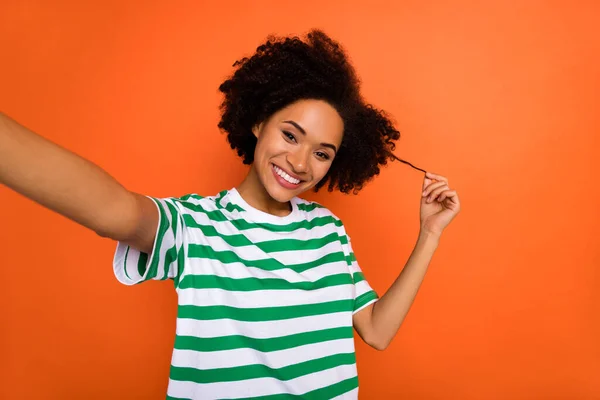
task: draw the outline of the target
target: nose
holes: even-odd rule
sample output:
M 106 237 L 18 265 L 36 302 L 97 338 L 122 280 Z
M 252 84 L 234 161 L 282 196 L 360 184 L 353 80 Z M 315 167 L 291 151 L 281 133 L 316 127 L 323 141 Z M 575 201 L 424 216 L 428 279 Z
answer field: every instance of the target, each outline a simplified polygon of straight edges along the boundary
M 290 165 L 293 172 L 299 174 L 307 173 L 308 169 L 310 150 L 308 149 L 297 149 L 296 151 L 288 153 L 287 160 Z

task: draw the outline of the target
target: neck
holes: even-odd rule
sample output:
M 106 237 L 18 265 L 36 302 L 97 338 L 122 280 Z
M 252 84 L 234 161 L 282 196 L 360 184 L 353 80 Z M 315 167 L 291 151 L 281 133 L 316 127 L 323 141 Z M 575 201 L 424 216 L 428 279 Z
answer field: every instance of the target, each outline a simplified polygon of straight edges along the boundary
M 289 214 L 291 210 L 291 204 L 288 202 L 282 203 L 272 198 L 261 183 L 253 164 L 245 178 L 238 186 L 237 190 L 245 201 L 251 206 L 263 212 L 278 216 L 285 216 Z

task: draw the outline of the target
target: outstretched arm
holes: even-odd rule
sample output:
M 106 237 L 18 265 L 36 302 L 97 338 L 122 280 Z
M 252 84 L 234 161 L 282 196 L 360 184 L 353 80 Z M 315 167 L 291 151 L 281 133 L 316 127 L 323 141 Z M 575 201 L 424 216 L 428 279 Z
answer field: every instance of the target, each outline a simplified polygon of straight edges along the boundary
M 44 206 L 94 231 L 101 236 L 125 242 L 138 249 L 147 252 L 151 251 L 158 222 L 158 215 L 155 204 L 147 197 L 128 191 L 111 176 L 95 164 L 36 134 L 0 112 L 0 183 Z

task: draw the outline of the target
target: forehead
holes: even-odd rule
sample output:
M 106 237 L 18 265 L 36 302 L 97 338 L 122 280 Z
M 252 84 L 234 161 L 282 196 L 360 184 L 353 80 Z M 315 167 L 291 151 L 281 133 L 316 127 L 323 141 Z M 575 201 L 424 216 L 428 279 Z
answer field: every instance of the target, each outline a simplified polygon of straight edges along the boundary
M 340 143 L 343 132 L 343 121 L 337 110 L 325 101 L 309 99 L 311 100 L 301 100 L 291 104 L 282 109 L 273 116 L 272 121 L 276 123 L 281 123 L 287 120 L 292 120 L 302 127 L 306 132 L 308 137 L 314 137 L 323 141 L 329 139 L 326 141 Z

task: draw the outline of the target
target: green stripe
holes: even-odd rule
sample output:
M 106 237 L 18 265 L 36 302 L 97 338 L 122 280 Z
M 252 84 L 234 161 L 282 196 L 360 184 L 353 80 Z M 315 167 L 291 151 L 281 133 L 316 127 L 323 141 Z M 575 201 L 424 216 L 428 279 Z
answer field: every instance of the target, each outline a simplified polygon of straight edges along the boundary
M 338 241 L 340 237 L 335 232 L 321 238 L 317 238 L 305 240 L 293 239 L 284 239 L 260 242 L 255 244 L 258 248 L 268 253 L 283 251 L 299 251 L 320 249 L 331 243 Z
M 195 228 L 200 230 L 205 237 L 220 237 L 225 242 L 232 247 L 255 246 L 268 253 L 272 252 L 287 251 L 293 251 L 312 250 L 319 249 L 331 243 L 342 240 L 342 238 L 335 232 L 323 237 L 305 240 L 297 239 L 279 239 L 254 243 L 242 234 L 225 235 L 218 232 L 214 226 L 199 224 L 195 221 L 185 221 L 189 228 Z
M 314 390 L 300 395 L 286 394 L 279 394 L 241 398 L 235 398 L 238 400 L 299 400 L 297 399 L 306 400 L 328 400 L 334 398 L 357 388 L 358 386 L 358 376 L 353 377 L 326 387 Z
M 352 284 L 353 280 L 350 274 L 346 273 L 342 273 L 324 277 L 313 282 L 306 281 L 298 282 L 290 282 L 284 279 L 276 278 L 259 278 L 253 277 L 236 279 L 228 277 L 223 277 L 212 275 L 186 275 L 180 283 L 179 288 L 184 289 L 192 288 L 197 289 L 223 289 L 229 291 L 237 291 L 241 292 L 261 290 L 315 290 L 335 286 Z
M 266 252 L 295 251 L 299 251 L 320 249 L 331 243 L 339 241 L 339 237 L 337 233 L 334 232 L 321 238 L 317 238 L 305 240 L 295 239 L 284 239 L 260 242 L 255 244 L 257 247 Z
M 170 226 L 166 213 L 159 199 L 153 199 L 158 207 L 159 213 L 159 227 L 156 235 L 154 247 L 154 252 L 150 261 L 149 269 L 147 273 L 146 280 L 153 279 L 157 275 L 160 258 L 161 247 L 164 236 Z M 142 257 L 140 254 L 140 261 Z
M 190 221 L 187 218 L 186 222 L 187 228 L 195 228 L 200 230 L 204 236 L 209 237 L 220 237 L 228 244 L 232 246 L 238 247 L 252 245 L 254 244 L 245 236 L 241 234 L 227 235 L 223 235 L 218 232 L 213 225 L 207 225 L 199 224 L 195 221 Z
M 241 263 L 248 267 L 253 267 L 271 271 L 280 269 L 289 268 L 297 272 L 303 272 L 309 269 L 328 263 L 344 261 L 346 259 L 342 251 L 330 253 L 314 261 L 305 263 L 286 265 L 274 259 L 251 260 L 251 261 L 240 258 L 235 252 L 227 250 L 225 251 L 217 251 L 206 245 L 188 244 L 188 257 L 193 258 L 203 258 L 216 260 L 224 264 L 236 263 L 237 262 Z
M 159 262 L 162 261 L 161 267 L 164 272 L 164 276 L 160 279 L 165 280 L 169 278 L 168 274 L 169 266 L 176 260 L 178 267 L 182 266 L 184 254 L 181 250 L 181 248 L 178 249 L 175 244 L 170 248 L 166 250 L 161 260 L 160 254 L 163 240 L 166 232 L 170 230 L 175 238 L 177 234 L 177 225 L 179 221 L 179 213 L 175 206 L 167 200 L 164 201 L 171 216 L 170 221 L 167 217 L 167 213 L 159 202 L 160 218 L 161 219 L 160 228 L 156 239 L 155 252 L 152 260 L 151 269 L 148 275 L 147 279 L 151 279 L 156 277 L 158 273 Z M 180 273 L 177 270 L 177 275 Z
M 168 209 L 171 216 L 170 222 L 171 226 L 171 231 L 175 234 L 177 231 L 177 225 L 179 221 L 179 213 L 175 206 L 175 205 L 168 201 L 165 201 L 166 204 Z
M 193 199 L 197 201 L 200 201 L 204 199 L 204 197 L 196 194 L 187 194 L 177 199 L 178 198 L 173 198 L 174 201 L 179 201 L 180 203 L 189 199 Z
M 126 277 L 131 280 L 127 270 L 127 265 L 128 255 L 131 248 L 132 247 L 128 246 L 126 248 L 126 253 L 123 262 L 123 266 L 124 272 Z
M 174 247 L 173 247 L 167 251 L 165 263 L 165 272 L 164 279 L 168 278 L 168 267 L 172 261 L 177 260 L 177 269 L 176 274 L 174 278 L 176 287 L 178 286 L 179 280 L 184 269 L 185 259 L 185 255 L 183 247 L 184 246 L 180 246 L 178 250 L 175 243 Z M 177 224 L 181 223 L 180 218 L 180 214 L 173 204 L 167 201 L 167 205 L 171 213 L 171 218 L 173 226 L 173 233 L 176 240 L 177 240 Z M 184 227 L 182 223 L 181 229 L 183 233 Z
M 262 364 L 257 364 L 237 367 L 202 370 L 186 367 L 177 367 L 171 366 L 170 377 L 172 380 L 202 383 L 227 382 L 268 377 L 282 381 L 286 381 L 317 372 L 343 365 L 355 364 L 355 357 L 354 353 L 343 353 L 303 362 L 276 369 Z
M 235 211 L 240 212 L 244 212 L 245 210 L 241 207 L 237 205 L 230 202 L 230 203 L 226 204 L 228 205 L 224 208 L 228 211 L 231 212 Z
M 219 193 L 218 194 L 215 198 L 215 202 L 219 208 L 223 208 L 220 203 L 221 199 L 224 197 L 227 192 L 227 190 L 224 190 Z
M 181 245 L 179 249 L 177 255 L 177 272 L 175 277 L 174 278 L 175 285 L 176 289 L 179 286 L 180 280 L 184 270 L 185 270 L 185 262 L 186 258 L 185 253 L 185 246 Z
M 206 211 L 201 205 L 193 203 L 187 202 L 181 202 L 181 205 L 188 210 L 195 212 L 199 212 L 205 214 L 210 219 L 217 222 L 222 221 L 227 221 L 228 219 L 220 210 Z M 184 219 L 187 224 L 186 216 L 190 217 L 193 221 L 193 218 L 191 218 L 191 214 L 184 213 Z
M 280 337 L 268 338 L 252 338 L 241 335 L 234 335 L 210 338 L 200 338 L 192 336 L 176 336 L 174 347 L 180 350 L 191 350 L 205 352 L 219 351 L 243 348 L 250 348 L 264 353 L 288 349 L 300 346 L 342 339 L 353 339 L 353 330 L 352 326 L 348 326 L 294 334 Z
M 168 278 L 169 265 L 174 261 L 178 260 L 181 254 L 181 251 L 180 253 L 174 245 L 173 247 L 169 248 L 165 253 L 163 266 L 164 272 L 163 280 Z
M 353 264 L 353 263 L 357 261 L 354 255 L 354 253 L 351 253 L 347 256 L 345 256 L 345 259 L 347 263 L 349 266 Z
M 266 223 L 251 223 L 241 219 L 230 219 L 219 210 L 206 211 L 201 205 L 187 202 L 181 202 L 183 207 L 191 211 L 205 214 L 210 220 L 218 222 L 223 222 L 227 221 L 233 224 L 239 231 L 244 230 L 260 228 L 266 229 L 273 232 L 291 232 L 303 228 L 309 230 L 316 227 L 325 226 L 329 224 L 333 224 L 339 227 L 343 225 L 340 220 L 331 216 L 316 217 L 310 220 L 304 220 L 283 225 L 270 224 Z M 191 214 L 184 213 L 183 216 L 185 222 L 188 227 L 197 227 L 198 224 Z
M 377 294 L 372 290 L 371 290 L 356 298 L 354 302 L 354 311 L 358 310 L 360 308 L 372 300 L 378 298 Z
M 274 307 L 250 308 L 239 308 L 228 306 L 204 306 L 184 305 L 178 306 L 178 318 L 188 318 L 200 320 L 231 319 L 241 321 L 267 321 L 282 320 L 317 315 L 351 311 L 354 303 L 353 299 L 347 299 L 321 303 Z
M 354 284 L 358 283 L 364 280 L 365 280 L 364 274 L 361 272 L 355 272 L 352 277 L 353 277 L 353 280 Z
M 326 208 L 321 205 L 313 202 L 314 203 L 298 203 L 297 206 L 299 210 L 307 212 L 310 212 L 317 208 Z
M 215 204 L 216 204 L 218 208 L 227 210 L 227 211 L 231 212 L 235 211 L 242 212 L 246 211 L 243 208 L 238 205 L 234 204 L 230 202 L 226 205 L 228 206 L 223 207 L 221 203 L 222 198 L 228 193 L 228 190 L 223 190 L 225 191 L 220 192 L 216 198 L 215 200 Z
M 235 219 L 231 220 L 219 210 L 208 211 L 201 205 L 187 200 L 192 199 L 198 201 L 203 200 L 203 197 L 193 194 L 189 194 L 173 200 L 178 202 L 186 209 L 196 212 L 204 213 L 210 219 L 214 221 L 229 221 L 240 230 L 244 230 L 258 228 L 263 228 L 277 232 L 291 232 L 301 228 L 309 229 L 320 226 L 324 226 L 331 223 L 339 227 L 343 226 L 342 221 L 333 216 L 328 216 L 316 217 L 310 220 L 304 220 L 284 225 L 280 225 L 261 223 L 250 223 L 242 219 Z M 307 206 L 300 202 L 297 207 L 302 210 L 311 211 L 315 208 L 326 208 L 314 202 Z M 188 226 L 198 225 L 190 214 L 183 214 L 184 220 Z M 232 208 L 224 207 L 229 211 L 235 210 L 244 211 L 242 208 L 230 202 Z
M 148 254 L 143 252 L 139 252 L 138 264 L 137 265 L 138 272 L 141 277 L 144 277 L 144 275 L 146 271 L 148 260 Z M 148 277 L 145 279 L 149 279 Z

